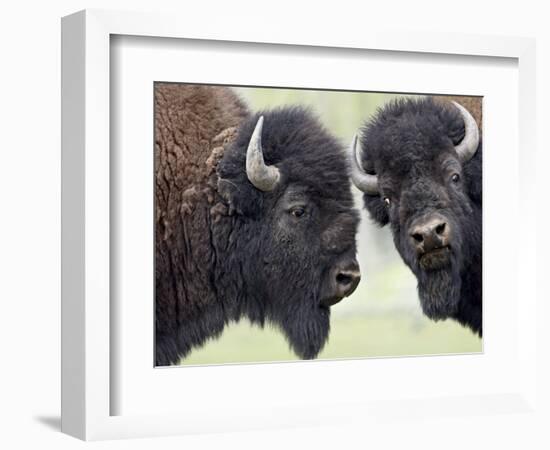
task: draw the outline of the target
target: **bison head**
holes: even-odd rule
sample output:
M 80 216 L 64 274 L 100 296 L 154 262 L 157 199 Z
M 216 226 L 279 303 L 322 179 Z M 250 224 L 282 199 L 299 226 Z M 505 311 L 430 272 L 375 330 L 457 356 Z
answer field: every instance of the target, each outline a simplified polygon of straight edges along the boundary
M 353 183 L 365 193 L 364 202 L 372 217 L 381 225 L 390 224 L 395 245 L 403 259 L 417 277 L 419 294 L 423 310 L 428 317 L 435 319 L 451 317 L 462 319 L 478 331 L 480 327 L 463 317 L 468 307 L 463 300 L 470 297 L 468 290 L 480 289 L 481 259 L 481 143 L 477 124 L 468 111 L 458 103 L 440 102 L 426 98 L 417 100 L 399 100 L 391 103 L 377 113 L 375 117 L 363 127 L 361 143 L 355 138 L 350 149 Z
M 328 338 L 330 307 L 353 292 L 361 278 L 355 256 L 356 250 L 355 236 L 359 219 L 358 213 L 354 210 L 346 158 L 342 148 L 309 111 L 301 108 L 283 108 L 252 117 L 240 126 L 236 140 L 226 151 L 218 166 L 218 191 L 227 202 L 234 218 L 232 237 L 238 244 L 232 257 L 241 272 L 246 288 L 247 298 L 239 312 L 254 322 L 263 324 L 265 319 L 281 328 L 295 352 L 302 358 L 313 358 L 319 353 Z

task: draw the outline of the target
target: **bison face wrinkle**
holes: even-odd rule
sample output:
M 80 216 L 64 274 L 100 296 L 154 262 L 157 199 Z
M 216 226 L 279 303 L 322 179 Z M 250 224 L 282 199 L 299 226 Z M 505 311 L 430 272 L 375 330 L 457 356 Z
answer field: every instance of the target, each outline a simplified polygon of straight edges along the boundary
M 380 191 L 379 196 L 364 194 L 364 203 L 372 218 L 381 226 L 390 225 L 395 246 L 403 260 L 416 276 L 420 301 L 424 313 L 434 320 L 453 318 L 481 335 L 481 176 L 482 144 L 480 139 L 478 149 L 471 160 L 462 163 L 453 148 L 464 134 L 464 127 L 460 113 L 454 107 L 426 98 L 391 102 L 362 128 L 362 167 L 375 167 Z

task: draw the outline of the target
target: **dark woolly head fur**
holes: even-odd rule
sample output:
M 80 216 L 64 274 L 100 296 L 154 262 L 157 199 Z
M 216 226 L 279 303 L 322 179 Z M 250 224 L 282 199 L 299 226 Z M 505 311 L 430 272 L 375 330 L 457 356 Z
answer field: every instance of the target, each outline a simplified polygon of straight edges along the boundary
M 330 310 L 322 300 L 331 295 L 335 265 L 355 261 L 358 214 L 354 209 L 345 156 L 340 145 L 311 112 L 302 108 L 284 108 L 263 112 L 262 148 L 266 164 L 277 166 L 281 175 L 279 185 L 270 192 L 259 191 L 248 179 L 245 168 L 247 148 L 259 114 L 238 116 L 242 104 L 230 89 L 162 85 L 156 90 L 157 110 L 157 200 L 156 365 L 173 364 L 207 340 L 219 336 L 227 323 L 245 318 L 258 325 L 273 324 L 282 330 L 292 348 L 301 358 L 315 358 L 328 339 Z M 215 148 L 218 134 L 231 137 Z M 235 132 L 222 132 L 224 121 L 229 128 L 237 125 Z M 212 114 L 222 126 L 209 131 L 215 122 Z
M 454 148 L 463 139 L 465 132 L 463 117 L 452 103 L 436 101 L 429 97 L 420 99 L 398 99 L 384 106 L 362 129 L 361 149 L 363 166 L 367 172 L 378 175 L 379 196 L 364 195 L 364 203 L 372 218 L 381 226 L 390 224 L 395 245 L 405 262 L 417 277 L 419 296 L 423 310 L 427 316 L 434 319 L 454 318 L 481 334 L 481 272 L 482 204 L 482 145 L 481 140 L 473 158 L 461 165 Z M 428 258 L 419 258 L 411 238 L 411 224 L 420 222 L 434 213 L 442 217 L 451 231 L 449 252 Z
M 242 244 L 243 276 L 249 292 L 246 315 L 256 322 L 271 321 L 283 330 L 291 346 L 301 358 L 314 358 L 327 341 L 329 329 L 329 309 L 320 305 L 323 296 L 328 294 L 326 284 L 333 266 L 343 259 L 355 260 L 355 239 L 358 217 L 353 204 L 345 159 L 340 145 L 308 110 L 295 107 L 262 112 L 264 119 L 262 146 L 266 164 L 278 167 L 282 176 L 280 184 L 273 192 L 261 192 L 250 183 L 244 170 L 247 146 L 260 114 L 255 115 L 241 125 L 237 138 L 218 165 L 219 192 L 236 212 L 241 223 L 240 234 Z M 300 208 L 305 212 L 298 218 L 291 215 L 294 208 Z

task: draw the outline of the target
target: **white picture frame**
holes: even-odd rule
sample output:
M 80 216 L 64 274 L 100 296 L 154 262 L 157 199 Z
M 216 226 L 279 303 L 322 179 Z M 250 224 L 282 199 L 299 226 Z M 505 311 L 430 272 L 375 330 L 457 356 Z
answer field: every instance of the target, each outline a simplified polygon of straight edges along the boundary
M 291 46 L 339 55 L 349 51 L 373 51 L 407 55 L 410 60 L 431 55 L 446 55 L 450 58 L 505 58 L 517 62 L 518 89 L 517 93 L 518 143 L 514 147 L 519 159 L 519 175 L 513 188 L 522 220 L 518 228 L 535 229 L 535 186 L 528 174 L 535 169 L 535 47 L 533 39 L 445 34 L 418 34 L 355 30 L 343 34 L 329 35 L 313 27 L 307 35 L 263 22 L 244 28 L 236 28 L 222 21 L 207 29 L 200 23 L 169 15 L 87 10 L 62 18 L 62 386 L 62 431 L 85 440 L 139 437 L 342 423 L 360 423 L 365 420 L 403 420 L 403 410 L 407 415 L 470 416 L 511 411 L 520 414 L 536 414 L 540 407 L 536 402 L 536 272 L 533 268 L 536 254 L 535 240 L 517 246 L 516 286 L 522 286 L 522 301 L 510 304 L 518 310 L 505 319 L 514 321 L 513 362 L 518 367 L 510 378 L 489 393 L 482 389 L 444 394 L 444 387 L 411 395 L 412 389 L 397 390 L 392 398 L 363 397 L 353 402 L 343 395 L 339 403 L 335 397 L 325 402 L 315 402 L 305 396 L 304 404 L 285 402 L 254 408 L 254 402 L 260 402 L 257 396 L 244 400 L 240 410 L 220 399 L 216 405 L 209 404 L 206 410 L 194 399 L 196 408 L 179 411 L 148 410 L 148 404 L 137 413 L 113 415 L 113 394 L 122 387 L 113 379 L 111 337 L 118 333 L 113 322 L 110 301 L 112 286 L 110 267 L 112 246 L 111 233 L 111 186 L 117 175 L 110 170 L 110 148 L 112 144 L 110 109 L 114 94 L 111 89 L 111 37 L 115 35 L 183 39 L 192 41 L 229 42 L 239 45 L 278 45 L 278 52 L 291 51 Z M 363 371 L 366 361 L 347 361 L 337 365 L 297 364 L 283 370 L 277 365 L 250 365 L 243 368 L 256 377 L 283 376 L 285 370 L 314 376 L 329 373 L 339 379 L 343 374 Z M 456 362 L 445 358 L 436 363 L 409 363 L 409 369 L 419 371 L 449 369 Z M 177 369 L 178 373 L 169 377 L 183 379 L 192 373 Z M 399 369 L 399 364 L 388 360 L 383 370 Z M 501 350 L 489 346 L 487 358 Z M 350 376 L 347 384 L 359 382 Z M 206 413 L 214 407 L 217 413 Z

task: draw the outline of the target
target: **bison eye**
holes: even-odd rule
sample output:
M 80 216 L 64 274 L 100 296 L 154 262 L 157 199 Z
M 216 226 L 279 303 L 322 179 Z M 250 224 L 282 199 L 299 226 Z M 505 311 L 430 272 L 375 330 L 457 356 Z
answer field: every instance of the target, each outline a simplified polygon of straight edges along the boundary
M 384 198 L 384 202 L 387 208 L 388 207 L 389 207 L 391 203 L 390 199 L 387 197 Z
M 302 217 L 305 213 L 305 212 L 304 208 L 298 207 L 294 208 L 289 212 L 295 217 L 298 218 Z
M 458 183 L 460 180 L 460 175 L 456 173 L 452 175 L 451 179 L 453 183 Z

